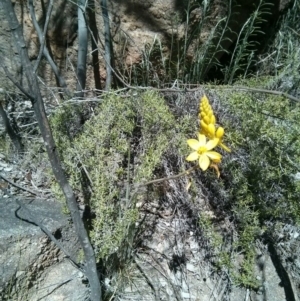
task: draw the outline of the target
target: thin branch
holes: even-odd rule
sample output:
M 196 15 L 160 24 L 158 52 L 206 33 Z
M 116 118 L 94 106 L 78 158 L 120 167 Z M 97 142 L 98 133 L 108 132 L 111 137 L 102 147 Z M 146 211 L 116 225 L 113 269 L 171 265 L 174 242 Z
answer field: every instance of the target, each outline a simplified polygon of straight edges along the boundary
M 292 95 L 289 94 L 281 91 L 264 89 L 262 88 L 253 88 L 241 86 L 234 86 L 230 87 L 225 87 L 222 89 L 237 90 L 244 90 L 253 92 L 271 94 L 281 96 L 283 96 L 290 99 L 291 100 L 298 102 L 300 102 L 300 99 L 297 98 Z M 222 88 L 221 86 L 220 88 Z
M 67 85 L 63 77 L 62 77 L 58 68 L 51 56 L 46 45 L 44 43 L 44 47 L 42 48 L 44 56 L 45 56 L 49 63 L 53 71 L 60 86 L 60 87 L 64 88 L 67 94 L 71 96 L 71 94 L 67 88 Z M 35 12 L 33 4 L 33 0 L 28 0 L 30 14 L 32 19 L 33 24 L 37 33 L 40 44 L 42 45 L 44 42 L 43 34 L 38 23 L 36 19 Z
M 87 0 L 79 0 L 77 7 L 78 29 L 78 43 L 77 64 L 76 73 L 78 81 L 77 82 L 76 89 L 77 91 L 75 96 L 83 98 L 84 96 L 84 91 L 86 84 L 86 79 L 87 59 L 87 55 L 88 33 L 87 27 L 86 10 L 86 6 Z
M 0 58 L 0 63 L 2 67 L 3 68 L 7 78 L 11 81 L 12 81 L 15 86 L 31 100 L 32 100 L 33 102 L 34 98 L 30 93 L 26 91 L 26 89 L 17 82 L 12 74 L 8 71 L 7 67 L 3 64 L 4 60 L 4 59 L 1 55 Z
M 136 188 L 137 188 L 161 182 L 168 181 L 174 179 L 176 179 L 183 176 L 187 175 L 199 167 L 198 166 L 197 164 L 189 169 L 178 174 L 173 176 L 161 178 L 153 180 L 147 182 L 134 185 L 135 187 Z
M 39 52 L 37 60 L 35 63 L 34 67 L 34 71 L 35 73 L 40 63 L 44 50 L 46 39 L 47 30 L 50 18 L 51 12 L 52 14 L 53 4 L 53 0 L 50 0 L 48 6 L 44 28 L 42 38 L 42 43 L 41 43 Z
M 111 47 L 112 45 L 111 40 L 110 27 L 108 13 L 107 4 L 107 0 L 101 0 L 100 2 L 101 6 L 103 19 L 104 25 L 105 48 L 105 53 L 106 73 L 106 79 L 105 90 L 110 90 L 111 85 L 112 81 L 112 66 L 111 68 L 112 62 L 111 57 L 112 51 Z
M 23 34 L 22 29 L 16 16 L 11 0 L 1 0 L 0 3 L 2 7 L 13 36 L 16 48 L 17 48 L 28 83 L 30 91 L 34 96 L 33 107 L 45 145 L 50 163 L 55 177 L 61 188 L 64 194 L 76 232 L 84 254 L 85 263 L 84 268 L 84 272 L 89 282 L 90 288 L 90 299 L 93 301 L 101 301 L 102 297 L 101 289 L 94 250 L 93 249 L 85 226 L 81 218 L 77 202 L 72 188 L 69 183 L 62 165 L 54 139 L 52 134 L 50 125 L 45 110 L 45 108 L 39 85 L 37 76 L 34 71 L 28 55 L 28 52 Z M 28 0 L 32 3 L 32 0 Z
M 206 87 L 218 89 L 237 90 L 244 90 L 259 93 L 273 94 L 274 95 L 283 96 L 293 101 L 300 102 L 300 99 L 297 98 L 292 95 L 289 94 L 281 91 L 264 89 L 265 88 L 252 88 L 244 86 L 228 86 L 208 85 L 201 85 L 201 87 Z M 121 82 L 125 86 L 130 89 L 137 90 L 152 90 L 160 92 L 175 92 L 179 93 L 188 92 L 193 92 L 201 90 L 203 88 L 198 88 L 200 87 L 190 89 L 185 87 L 184 89 L 179 89 L 167 88 L 163 89 L 151 87 L 143 87 L 137 86 L 139 87 L 132 86 L 126 83 L 114 69 L 112 67 L 112 70 L 115 75 Z
M 13 182 L 1 174 L 0 173 L 0 177 L 5 181 L 15 187 L 24 191 L 29 192 L 29 193 L 34 195 L 37 196 L 38 196 L 38 193 L 26 188 L 19 185 Z

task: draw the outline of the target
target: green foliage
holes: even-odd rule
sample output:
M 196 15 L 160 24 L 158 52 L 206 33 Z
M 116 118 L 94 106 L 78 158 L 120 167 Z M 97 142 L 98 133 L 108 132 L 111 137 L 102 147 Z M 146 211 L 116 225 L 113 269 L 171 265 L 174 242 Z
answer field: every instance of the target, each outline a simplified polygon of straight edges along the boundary
M 255 249 L 253 248 L 247 252 L 245 257 L 243 259 L 240 268 L 238 272 L 232 272 L 233 279 L 234 281 L 237 285 L 241 285 L 252 289 L 257 289 L 259 286 L 259 281 L 255 278 L 254 274 L 255 260 L 256 256 Z
M 299 0 L 296 0 L 280 20 L 280 28 L 275 38 L 272 42 L 264 58 L 262 58 L 259 72 L 259 76 L 262 74 L 273 75 L 265 86 L 266 88 L 279 90 L 294 94 L 295 96 L 297 89 L 299 92 L 300 74 L 300 41 L 299 37 L 300 25 L 300 9 Z
M 241 162 L 229 161 L 224 168 L 230 170 L 237 182 L 238 191 L 234 191 L 233 195 L 236 199 L 247 194 L 249 204 L 256 210 L 258 210 L 260 222 L 274 219 L 299 221 L 299 206 L 297 201 L 299 198 L 299 182 L 295 181 L 295 177 L 300 165 L 300 159 L 299 124 L 298 120 L 299 114 L 299 104 L 293 103 L 289 100 L 273 96 L 265 96 L 263 100 L 253 98 L 245 93 L 235 93 L 228 98 L 228 103 L 232 111 L 239 119 L 238 126 L 232 129 L 235 134 L 239 135 L 240 147 L 239 152 L 247 152 L 247 157 L 240 156 Z
M 300 181 L 296 179 L 296 175 L 299 171 L 300 163 L 300 140 L 298 139 L 300 130 L 299 116 L 300 112 L 300 104 L 279 96 L 265 94 L 261 95 L 257 94 L 253 95 L 246 92 L 220 92 L 220 97 L 223 101 L 223 117 L 226 122 L 227 143 L 232 148 L 233 152 L 230 156 L 224 156 L 222 163 L 221 182 L 214 184 L 220 199 L 219 207 L 226 211 L 229 216 L 233 215 L 237 227 L 238 237 L 233 246 L 234 250 L 243 254 L 243 259 L 237 271 L 229 266 L 236 283 L 255 288 L 257 284 L 253 272 L 253 264 L 255 259 L 256 241 L 263 233 L 278 222 L 299 223 L 300 209 L 299 199 L 300 195 Z M 233 262 L 238 262 L 233 257 Z M 222 264 L 226 264 L 226 259 Z
M 55 134 L 59 149 L 63 157 L 65 168 L 69 176 L 70 183 L 74 189 L 82 194 L 85 201 L 90 205 L 95 216 L 90 234 L 95 250 L 98 259 L 104 259 L 113 254 L 124 252 L 124 243 L 128 245 L 132 236 L 133 226 L 138 218 L 138 211 L 135 205 L 136 192 L 130 184 L 143 182 L 152 179 L 155 169 L 160 166 L 163 155 L 168 149 L 170 143 L 175 146 L 181 144 L 182 134 L 175 135 L 180 132 L 179 124 L 170 112 L 163 98 L 153 92 L 148 92 L 130 97 L 124 98 L 111 94 L 105 97 L 92 118 L 86 122 L 81 133 L 70 142 L 68 135 L 59 124 L 66 121 L 69 116 L 73 116 L 72 107 L 65 107 L 52 117 L 52 123 L 55 127 Z M 91 186 L 92 192 L 89 196 L 86 192 L 87 186 Z M 90 185 L 86 180 L 86 172 L 91 181 Z
M 270 13 L 270 9 L 273 4 L 268 2 L 261 0 L 255 10 L 247 20 L 242 27 L 238 34 L 234 49 L 228 66 L 225 67 L 225 72 L 224 82 L 227 83 L 232 84 L 233 80 L 235 77 L 238 71 L 243 71 L 245 77 L 251 64 L 254 59 L 255 52 L 257 51 L 257 46 L 258 42 L 256 41 L 255 37 L 258 33 L 262 33 L 261 30 L 261 26 L 265 21 L 263 16 L 265 16 Z
M 221 249 L 222 241 L 222 236 L 215 230 L 214 225 L 214 224 L 211 217 L 203 212 L 201 212 L 199 218 L 199 225 L 203 231 L 206 238 L 207 239 L 208 239 L 210 243 L 213 247 L 214 248 L 214 252 L 219 253 L 220 253 Z

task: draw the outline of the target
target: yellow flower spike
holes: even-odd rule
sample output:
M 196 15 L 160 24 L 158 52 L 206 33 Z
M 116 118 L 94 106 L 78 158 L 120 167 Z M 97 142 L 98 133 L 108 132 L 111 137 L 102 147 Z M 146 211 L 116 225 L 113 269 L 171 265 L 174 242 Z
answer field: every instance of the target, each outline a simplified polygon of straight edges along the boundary
M 209 110 L 209 104 L 204 104 L 203 107 L 203 111 L 206 112 Z
M 204 95 L 201 99 L 202 104 L 203 103 L 208 102 L 208 99 L 206 95 L 204 93 Z
M 218 138 L 213 139 L 206 142 L 206 138 L 203 134 L 198 134 L 198 140 L 194 139 L 191 139 L 187 140 L 188 145 L 194 150 L 186 159 L 188 161 L 193 161 L 198 160 L 199 165 L 200 167 L 203 171 L 207 170 L 207 169 L 211 163 L 211 161 L 216 162 L 216 161 L 220 162 L 222 157 L 221 154 L 211 150 L 216 147 L 219 142 Z
M 201 112 L 200 114 L 203 119 L 206 115 L 204 112 Z

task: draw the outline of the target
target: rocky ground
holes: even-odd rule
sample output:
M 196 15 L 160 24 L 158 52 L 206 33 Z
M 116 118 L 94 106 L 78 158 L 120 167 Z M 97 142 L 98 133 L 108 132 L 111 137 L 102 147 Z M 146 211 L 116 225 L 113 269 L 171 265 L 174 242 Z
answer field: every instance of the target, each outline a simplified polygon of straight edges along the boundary
M 298 256 L 298 248 L 300 241 L 299 229 L 287 225 L 277 233 L 278 240 L 268 247 L 262 244 L 257 247 L 256 276 L 261 285 L 256 292 L 235 285 L 226 270 L 220 271 L 215 268 L 211 247 L 206 239 L 199 233 L 189 215 L 190 199 L 180 204 L 173 204 L 171 198 L 164 200 L 154 199 L 148 204 L 139 204 L 143 218 L 137 228 L 144 229 L 138 237 L 140 241 L 134 251 L 134 255 L 123 272 L 114 277 L 104 279 L 104 285 L 111 296 L 110 300 L 195 300 L 207 301 L 216 300 L 229 300 L 233 301 L 248 300 L 268 301 L 299 300 L 299 275 L 300 264 Z M 37 221 L 43 224 L 70 253 L 79 256 L 76 235 L 68 216 L 62 213 L 62 206 L 53 199 L 49 189 L 38 184 L 39 170 L 28 175 L 28 171 L 20 169 L 21 164 L 9 160 L 1 155 L 0 166 L 1 172 L 0 232 L 1 250 L 0 260 L 1 276 L 0 283 L 2 300 L 86 300 L 88 293 L 84 276 L 66 257 L 35 223 Z M 196 200 L 210 215 L 209 209 L 204 200 Z

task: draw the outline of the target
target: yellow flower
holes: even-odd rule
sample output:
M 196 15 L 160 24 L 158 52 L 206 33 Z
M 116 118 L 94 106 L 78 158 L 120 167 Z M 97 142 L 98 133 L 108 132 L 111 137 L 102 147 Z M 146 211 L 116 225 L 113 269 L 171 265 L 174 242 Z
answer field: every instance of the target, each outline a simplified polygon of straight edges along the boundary
M 224 135 L 224 128 L 220 127 L 216 128 L 216 118 L 213 111 L 212 107 L 211 107 L 208 99 L 205 94 L 201 99 L 200 102 L 200 111 L 199 115 L 200 123 L 200 133 L 206 136 L 210 139 L 212 140 L 216 138 L 219 138 L 218 146 L 219 146 L 228 152 L 232 152 L 231 151 L 227 146 L 223 144 L 222 140 Z
M 224 135 L 224 129 L 223 127 L 219 127 L 216 129 L 215 125 L 211 123 L 210 124 L 206 124 L 203 119 L 200 123 L 201 129 L 200 133 L 203 134 L 208 137 L 208 138 L 214 140 L 212 139 L 218 138 L 219 140 L 218 145 L 226 151 L 228 152 L 232 152 L 231 151 L 227 146 L 223 144 L 222 140 Z
M 188 145 L 194 150 L 186 159 L 188 161 L 192 161 L 199 160 L 199 164 L 200 168 L 204 171 L 208 168 L 211 163 L 211 161 L 216 162 L 220 162 L 222 157 L 221 154 L 211 150 L 218 145 L 220 139 L 216 138 L 215 138 L 206 142 L 206 138 L 205 135 L 199 134 L 198 135 L 198 140 L 194 139 L 191 139 L 187 140 Z

